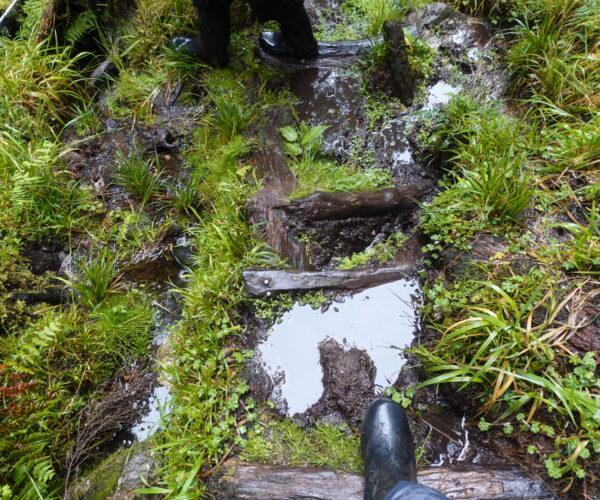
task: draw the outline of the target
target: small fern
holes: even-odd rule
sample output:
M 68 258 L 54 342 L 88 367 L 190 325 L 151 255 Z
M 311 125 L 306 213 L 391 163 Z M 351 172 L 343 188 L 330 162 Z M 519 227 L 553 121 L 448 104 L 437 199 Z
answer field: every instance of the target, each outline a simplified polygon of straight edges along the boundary
M 87 9 L 76 16 L 74 20 L 67 29 L 65 33 L 65 41 L 69 44 L 74 44 L 82 41 L 84 37 L 92 32 L 97 25 L 97 16 L 91 9 Z

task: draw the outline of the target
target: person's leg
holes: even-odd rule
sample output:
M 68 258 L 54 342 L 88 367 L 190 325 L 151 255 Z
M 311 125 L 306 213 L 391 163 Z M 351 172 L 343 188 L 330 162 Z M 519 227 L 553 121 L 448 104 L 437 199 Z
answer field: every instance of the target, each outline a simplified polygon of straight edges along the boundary
M 402 480 L 390 491 L 385 495 L 384 500 L 449 500 L 446 496 L 431 488 L 420 485 L 414 482 Z
M 198 18 L 198 35 L 193 38 L 181 36 L 175 37 L 172 42 L 176 50 L 186 51 L 215 66 L 224 67 L 228 65 L 228 56 L 227 52 L 230 38 L 230 14 L 229 10 L 232 0 L 194 0 L 194 4 L 197 10 Z
M 401 406 L 389 399 L 382 398 L 374 401 L 367 410 L 363 423 L 361 440 L 364 463 L 365 489 L 364 500 L 429 500 L 446 499 L 446 497 L 434 490 L 416 484 L 416 463 L 412 436 L 406 415 Z
M 305 9 L 303 0 L 248 0 L 261 21 L 274 20 L 280 24 L 281 33 L 263 32 L 259 39 L 262 48 L 273 55 L 306 58 L 316 57 L 318 53 L 318 45 L 313 33 L 311 22 Z

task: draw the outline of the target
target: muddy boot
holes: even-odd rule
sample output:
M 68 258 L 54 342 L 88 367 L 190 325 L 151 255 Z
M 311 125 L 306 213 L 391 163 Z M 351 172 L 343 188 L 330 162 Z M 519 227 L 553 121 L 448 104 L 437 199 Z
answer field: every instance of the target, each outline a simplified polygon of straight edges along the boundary
M 259 17 L 272 19 L 279 23 L 282 32 L 262 32 L 259 38 L 260 45 L 267 52 L 278 57 L 313 58 L 318 57 L 318 44 L 314 36 L 311 23 L 302 1 L 294 0 L 286 0 L 277 5 L 273 5 L 270 13 L 259 12 Z
M 189 53 L 213 66 L 225 68 L 228 64 L 228 56 L 227 52 L 230 38 L 230 19 L 229 6 L 231 2 L 226 0 L 219 2 L 209 1 L 195 1 L 198 14 L 198 36 L 194 37 L 178 36 L 174 37 L 171 42 L 175 50 Z
M 412 437 L 407 418 L 401 406 L 389 399 L 378 399 L 371 404 L 366 413 L 363 423 L 361 440 L 364 463 L 365 487 L 364 500 L 381 500 L 401 481 L 416 481 L 416 463 Z

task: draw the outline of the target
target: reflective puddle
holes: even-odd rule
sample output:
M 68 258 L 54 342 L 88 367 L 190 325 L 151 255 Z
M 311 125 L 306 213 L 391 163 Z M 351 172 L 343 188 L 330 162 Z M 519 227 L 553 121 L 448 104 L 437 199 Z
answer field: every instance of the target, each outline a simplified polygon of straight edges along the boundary
M 154 390 L 152 395 L 148 401 L 150 411 L 142 417 L 141 421 L 133 427 L 130 431 L 135 437 L 138 442 L 142 442 L 152 435 L 156 431 L 161 419 L 161 411 L 168 411 L 168 406 L 172 397 L 167 386 L 158 385 Z
M 428 89 L 429 93 L 427 103 L 423 109 L 428 110 L 433 109 L 434 106 L 447 104 L 454 95 L 459 93 L 460 87 L 451 85 L 444 81 L 440 81 Z
M 355 347 L 366 351 L 376 366 L 375 384 L 382 387 L 390 385 L 395 381 L 404 362 L 401 351 L 392 347 L 403 348 L 409 346 L 414 337 L 416 321 L 415 308 L 419 290 L 416 281 L 400 280 L 395 282 L 371 288 L 346 299 L 343 303 L 334 302 L 324 313 L 309 306 L 296 304 L 269 332 L 269 338 L 255 349 L 266 371 L 272 379 L 276 386 L 273 392 L 287 402 L 288 414 L 302 413 L 319 400 L 323 390 L 318 345 L 323 340 L 331 338 L 348 348 Z

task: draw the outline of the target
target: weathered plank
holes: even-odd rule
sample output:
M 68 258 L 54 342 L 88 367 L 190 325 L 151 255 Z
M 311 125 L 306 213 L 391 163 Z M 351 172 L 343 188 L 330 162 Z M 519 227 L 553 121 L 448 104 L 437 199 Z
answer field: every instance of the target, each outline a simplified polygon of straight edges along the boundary
M 361 269 L 357 270 L 338 270 L 301 272 L 281 270 L 252 270 L 244 271 L 243 276 L 246 290 L 250 295 L 261 296 L 269 295 L 274 292 L 301 291 L 321 289 L 356 290 L 405 278 L 414 266 L 402 265 L 394 267 Z
M 316 221 L 321 220 L 339 220 L 354 217 L 366 217 L 383 215 L 402 212 L 411 213 L 418 207 L 417 199 L 426 192 L 414 186 L 409 186 L 402 188 L 389 188 L 375 191 L 357 192 L 324 192 L 318 191 L 302 198 L 293 200 L 288 204 L 277 207 L 286 213 L 304 220 Z
M 294 500 L 301 499 L 324 500 L 362 500 L 364 483 L 362 476 L 325 469 L 309 468 L 288 468 L 279 466 L 245 463 L 232 459 L 225 463 L 224 467 L 227 472 L 220 482 L 220 490 L 225 498 L 232 499 Z M 518 468 L 492 468 L 480 466 L 466 467 L 430 467 L 418 472 L 418 482 L 424 485 L 439 490 L 451 499 L 488 500 L 522 500 L 529 499 L 542 500 L 556 498 L 541 481 L 531 478 Z

